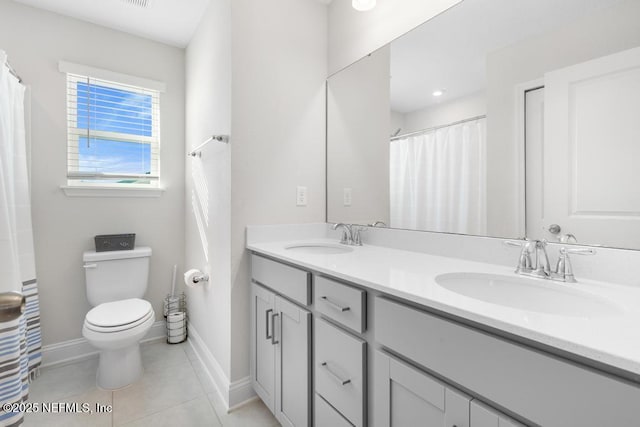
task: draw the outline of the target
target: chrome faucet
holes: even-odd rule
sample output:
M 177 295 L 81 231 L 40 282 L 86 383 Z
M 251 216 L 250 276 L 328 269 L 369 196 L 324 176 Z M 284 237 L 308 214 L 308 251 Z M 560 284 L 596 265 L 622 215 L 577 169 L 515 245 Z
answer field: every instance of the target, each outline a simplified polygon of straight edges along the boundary
M 342 244 L 356 246 L 362 246 L 361 232 L 367 229 L 354 224 L 337 223 L 333 225 L 333 229 L 336 230 L 340 228 L 343 230 L 340 242 Z
M 547 244 L 545 240 L 540 241 L 536 240 L 526 240 L 522 241 L 505 241 L 504 244 L 508 246 L 516 246 L 522 248 L 517 267 L 515 271 L 516 274 L 565 282 L 572 283 L 576 282 L 568 254 L 592 255 L 596 253 L 593 249 L 583 248 L 568 249 L 564 247 L 560 248 L 560 254 L 557 262 L 555 271 L 551 270 L 546 248 Z M 534 262 L 532 262 L 531 256 L 532 250 L 535 255 Z
M 541 241 L 534 241 L 535 257 L 535 267 L 532 266 L 533 270 L 530 274 L 537 277 L 546 278 L 550 277 L 551 273 L 551 270 L 547 252 L 546 249 L 547 243 L 545 239 Z
M 352 245 L 353 243 L 353 238 L 351 225 L 346 224 L 342 223 L 337 223 L 333 225 L 333 230 L 337 230 L 342 227 L 342 236 L 340 242 L 341 244 Z

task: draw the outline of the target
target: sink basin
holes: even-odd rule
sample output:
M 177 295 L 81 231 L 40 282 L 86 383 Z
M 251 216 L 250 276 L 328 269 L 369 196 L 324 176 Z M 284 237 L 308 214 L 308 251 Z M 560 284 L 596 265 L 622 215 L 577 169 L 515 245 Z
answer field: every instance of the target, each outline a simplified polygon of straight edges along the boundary
M 508 276 L 478 273 L 450 273 L 437 276 L 435 280 L 438 285 L 448 290 L 473 299 L 517 309 L 541 313 L 572 317 L 589 318 L 614 316 L 621 313 L 621 309 L 610 301 L 595 295 L 576 289 L 569 288 L 563 284 L 543 279 L 533 279 L 517 276 Z
M 298 243 L 285 247 L 286 250 L 309 254 L 329 255 L 342 254 L 348 253 L 353 251 L 353 248 L 344 245 L 327 243 Z

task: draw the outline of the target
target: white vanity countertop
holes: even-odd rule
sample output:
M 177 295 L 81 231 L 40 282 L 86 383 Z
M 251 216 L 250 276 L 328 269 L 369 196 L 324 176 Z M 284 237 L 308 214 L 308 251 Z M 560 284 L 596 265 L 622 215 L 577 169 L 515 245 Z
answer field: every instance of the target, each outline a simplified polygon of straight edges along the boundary
M 371 245 L 355 247 L 352 252 L 332 255 L 303 253 L 285 248 L 302 242 L 299 240 L 263 243 L 250 243 L 246 246 L 251 251 L 271 257 L 410 301 L 547 345 L 636 374 L 640 376 L 640 287 L 636 287 L 583 280 L 573 284 L 537 279 L 542 286 L 557 287 L 571 292 L 576 289 L 606 300 L 619 308 L 619 315 L 608 315 L 581 317 L 539 313 L 485 302 L 450 291 L 436 284 L 435 277 L 445 273 L 469 272 L 497 274 L 516 277 L 514 268 Z M 332 243 L 338 243 L 333 239 L 312 239 L 303 242 Z

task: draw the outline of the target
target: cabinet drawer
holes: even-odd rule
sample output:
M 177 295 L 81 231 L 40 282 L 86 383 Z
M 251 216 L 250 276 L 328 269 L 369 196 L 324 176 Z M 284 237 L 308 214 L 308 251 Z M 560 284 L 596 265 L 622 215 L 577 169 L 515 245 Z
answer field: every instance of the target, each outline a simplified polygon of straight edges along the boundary
M 315 394 L 315 427 L 352 427 L 352 424 L 350 423 L 321 397 L 317 394 Z
M 324 320 L 317 318 L 315 333 L 315 380 L 316 392 L 328 402 L 353 424 L 358 427 L 365 425 L 365 411 L 364 396 L 366 396 L 366 342 L 343 331 Z
M 638 413 L 637 406 L 640 401 L 640 386 L 626 382 L 542 352 L 439 317 L 423 311 L 378 296 L 375 303 L 376 340 L 383 345 L 500 406 L 506 408 L 538 425 L 546 427 L 624 425 L 638 425 Z
M 275 261 L 270 260 L 260 256 L 251 255 L 251 274 L 254 281 L 266 286 L 283 295 L 303 305 L 310 305 L 310 273 Z
M 315 281 L 314 304 L 317 311 L 330 318 L 355 331 L 361 334 L 366 328 L 366 292 L 362 290 L 322 277 L 315 276 Z

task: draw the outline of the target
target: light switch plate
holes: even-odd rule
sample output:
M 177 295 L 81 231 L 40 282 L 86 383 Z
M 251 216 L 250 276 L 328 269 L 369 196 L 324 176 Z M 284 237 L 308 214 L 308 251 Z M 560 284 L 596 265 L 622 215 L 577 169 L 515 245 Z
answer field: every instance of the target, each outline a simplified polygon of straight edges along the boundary
M 344 206 L 351 206 L 352 204 L 352 189 L 350 188 L 344 188 L 343 191 L 343 202 Z
M 297 188 L 296 203 L 297 206 L 307 206 L 307 187 L 302 186 L 298 186 Z

